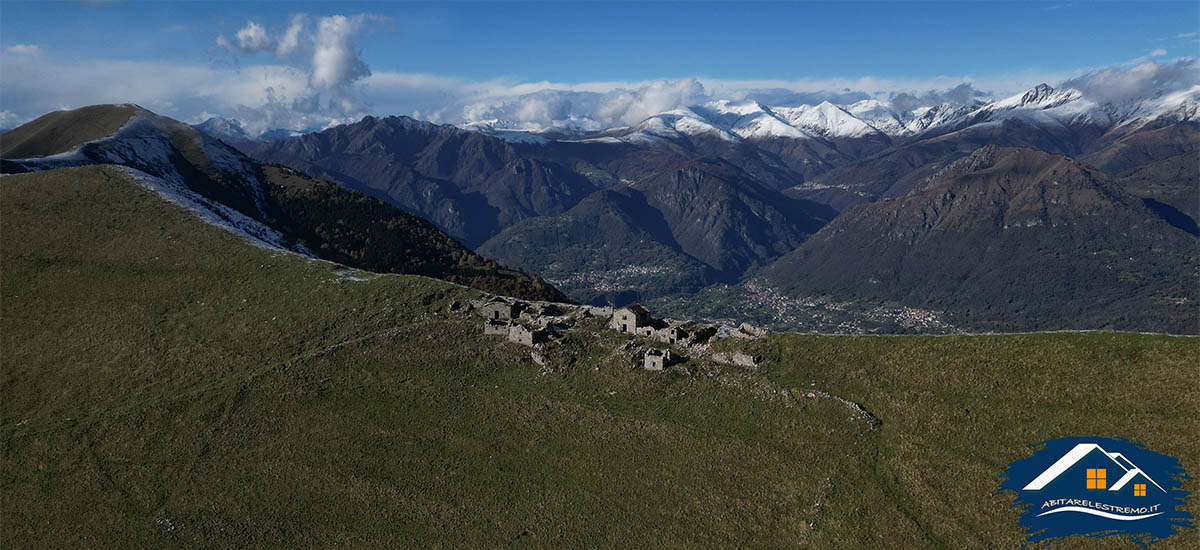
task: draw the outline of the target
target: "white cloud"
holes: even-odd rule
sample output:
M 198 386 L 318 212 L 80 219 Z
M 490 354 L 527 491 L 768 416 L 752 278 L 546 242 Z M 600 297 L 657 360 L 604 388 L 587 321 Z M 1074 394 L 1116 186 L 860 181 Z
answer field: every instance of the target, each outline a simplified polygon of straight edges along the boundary
M 304 29 L 306 17 L 304 14 L 298 14 L 293 17 L 288 28 L 279 39 L 275 51 L 276 55 L 282 57 L 290 55 L 296 51 L 300 46 L 300 36 Z
M 3 51 L 4 78 L 0 82 L 1 120 L 27 120 L 52 110 L 93 104 L 132 102 L 188 122 L 198 122 L 214 113 L 239 120 L 251 135 L 277 128 L 303 130 L 351 120 L 366 114 L 407 115 L 444 124 L 499 119 L 525 126 L 573 125 L 591 128 L 635 124 L 650 115 L 715 99 L 754 100 L 770 105 L 816 104 L 826 99 L 841 104 L 874 97 L 903 109 L 943 102 L 958 103 L 1016 95 L 1042 82 L 1076 87 L 1099 102 L 1173 90 L 1198 83 L 1196 60 L 1157 61 L 1146 58 L 1126 65 L 1055 73 L 1030 72 L 976 76 L 943 76 L 924 79 L 840 78 L 733 80 L 705 78 L 569 83 L 504 79 L 477 81 L 433 75 L 371 70 L 363 60 L 357 43 L 381 19 L 368 15 L 315 17 L 301 14 L 292 17 L 284 28 L 272 29 L 250 21 L 231 38 L 217 37 L 217 47 L 233 56 L 233 64 L 196 65 L 116 60 L 73 61 L 45 55 L 34 45 L 14 45 Z M 239 63 L 239 58 L 261 61 L 255 64 Z
M 618 90 L 610 93 L 600 104 L 594 112 L 594 118 L 613 123 L 634 124 L 652 115 L 700 102 L 707 98 L 703 85 L 693 77 L 676 81 L 655 81 L 636 90 Z
M 311 82 L 315 89 L 333 92 L 340 100 L 345 101 L 345 88 L 353 83 L 370 75 L 370 71 L 356 51 L 352 42 L 353 37 L 367 19 L 362 15 L 349 18 L 340 15 L 318 18 L 318 30 L 313 40 L 314 48 L 311 63 Z M 347 109 L 355 108 L 346 104 Z
M 1167 50 L 1160 48 L 1151 51 L 1149 55 L 1154 57 L 1167 55 Z
M 13 128 L 22 124 L 28 121 L 29 117 L 20 116 L 14 113 L 4 110 L 0 110 L 0 129 L 4 129 Z
M 246 26 L 238 31 L 236 35 L 240 49 L 245 52 L 249 53 L 268 50 L 272 49 L 272 44 L 273 40 L 268 36 L 265 28 L 249 20 Z
M 1200 84 L 1200 62 L 1192 58 L 1186 58 L 1164 63 L 1151 60 L 1130 66 L 1116 66 L 1089 72 L 1063 82 L 1062 86 L 1079 90 L 1088 98 L 1099 103 L 1124 101 L 1135 98 L 1155 96 L 1187 89 Z
M 7 48 L 5 51 L 10 54 L 35 57 L 42 56 L 44 53 L 38 45 L 24 44 L 17 44 Z
M 546 82 L 513 84 L 502 82 L 470 83 L 440 80 L 429 75 L 377 74 L 364 82 L 376 107 L 388 106 L 387 96 L 403 81 L 403 94 L 408 95 L 423 87 L 445 87 L 443 92 L 427 91 L 425 95 L 435 97 L 440 105 L 422 107 L 420 115 L 437 122 L 461 122 L 499 119 L 530 126 L 549 125 L 576 125 L 586 127 L 604 127 L 636 124 L 648 116 L 717 99 L 752 100 L 775 106 L 791 106 L 829 101 L 841 104 L 872 98 L 897 101 L 910 108 L 946 102 L 962 104 L 974 99 L 987 99 L 995 96 L 977 89 L 963 79 L 938 78 L 925 81 L 913 80 L 900 81 L 864 78 L 852 81 L 839 79 L 794 81 L 768 80 L 739 81 L 691 78 L 673 81 L 619 82 L 601 82 L 566 84 Z M 414 100 L 409 99 L 397 108 L 414 105 Z M 1018 91 L 1024 91 L 1039 81 L 1031 78 L 1034 83 Z
M 312 17 L 305 14 L 295 14 L 281 33 L 275 33 L 251 20 L 235 34 L 236 44 L 222 35 L 216 38 L 217 46 L 232 55 L 236 66 L 239 54 L 250 55 L 265 53 L 306 76 L 304 85 L 287 88 L 257 84 L 265 99 L 253 105 L 239 103 L 239 116 L 246 120 L 246 129 L 251 132 L 257 125 L 282 124 L 292 129 L 319 116 L 325 116 L 327 120 L 339 120 L 366 113 L 367 104 L 363 98 L 361 81 L 372 74 L 355 47 L 355 39 L 370 23 L 385 22 L 387 18 L 367 14 Z M 257 108 L 263 112 L 252 112 Z

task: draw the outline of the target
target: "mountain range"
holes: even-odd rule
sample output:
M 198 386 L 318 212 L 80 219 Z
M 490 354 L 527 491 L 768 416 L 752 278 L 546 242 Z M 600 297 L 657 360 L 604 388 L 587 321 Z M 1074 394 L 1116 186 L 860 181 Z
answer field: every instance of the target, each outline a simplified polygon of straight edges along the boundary
M 1004 100 L 896 111 L 877 101 L 785 107 L 718 101 L 654 115 L 633 126 L 586 132 L 560 130 L 518 131 L 506 124 L 443 125 L 398 116 L 374 117 L 281 140 L 247 141 L 240 126 L 215 118 L 191 127 L 131 106 L 102 106 L 48 115 L 3 135 L 4 171 L 15 172 L 104 162 L 125 165 L 168 185 L 260 241 L 362 268 L 427 274 L 511 294 L 617 305 L 646 300 L 676 315 L 749 316 L 777 328 L 905 330 L 897 325 L 846 326 L 841 313 L 915 309 L 944 330 L 1027 330 L 1092 328 L 1198 333 L 1196 283 L 1200 122 L 1196 117 L 1200 88 L 1117 102 L 1096 102 L 1079 91 L 1042 85 Z M 827 303 L 824 324 L 755 308 L 765 302 Z
M 900 112 L 879 101 L 775 107 L 749 102 L 716 101 L 654 115 L 632 126 L 590 131 L 566 128 L 524 128 L 498 120 L 453 127 L 398 117 L 373 117 L 292 139 L 237 143 L 239 149 L 264 162 L 284 164 L 379 198 L 430 220 L 451 235 L 487 255 L 546 276 L 576 300 L 616 304 L 652 299 L 672 310 L 672 296 L 687 297 L 713 285 L 765 284 L 790 299 L 849 301 L 862 310 L 892 304 L 929 310 L 967 330 L 1118 328 L 1196 332 L 1195 260 L 1200 140 L 1200 88 L 1133 99 L 1098 101 L 1079 91 L 1042 85 L 999 101 L 926 107 Z M 981 158 L 1003 159 L 1004 176 L 993 187 L 967 188 L 991 202 L 956 209 L 953 223 L 928 218 L 935 194 L 981 177 Z M 1036 225 L 1014 232 L 1001 215 L 1028 198 L 1024 189 L 1054 188 L 1043 167 L 1072 172 L 1073 192 L 1054 197 Z M 1092 263 L 1098 253 L 1140 258 L 1151 241 L 1163 255 L 1124 274 L 1127 280 L 1147 281 L 1137 299 L 1106 279 L 1081 285 L 1078 279 L 1106 266 Z M 890 278 L 843 270 L 909 257 L 920 258 Z M 927 273 L 963 273 L 968 267 L 976 273 L 992 273 L 982 294 L 956 279 L 921 279 Z M 879 232 L 944 235 L 950 225 L 966 232 L 934 247 L 937 238 L 883 239 Z M 1084 314 L 1078 302 L 1102 297 L 1131 299 Z M 1107 223 L 1086 223 L 1100 196 Z M 995 306 L 1000 294 L 1013 304 L 1038 304 L 1037 308 Z M 1027 284 L 1023 268 L 1043 274 L 1037 285 Z M 729 307 L 746 297 L 735 292 Z M 869 248 L 879 257 L 859 257 Z

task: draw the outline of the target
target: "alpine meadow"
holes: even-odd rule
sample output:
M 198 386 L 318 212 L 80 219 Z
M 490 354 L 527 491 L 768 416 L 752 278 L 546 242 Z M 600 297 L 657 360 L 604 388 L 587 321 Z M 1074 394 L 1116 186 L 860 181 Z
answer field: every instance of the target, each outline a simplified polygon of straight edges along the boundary
M 1194 2 L 422 3 L 154 2 L 0 3 L 0 544 L 5 548 L 1196 548 L 1200 541 L 1200 10 Z

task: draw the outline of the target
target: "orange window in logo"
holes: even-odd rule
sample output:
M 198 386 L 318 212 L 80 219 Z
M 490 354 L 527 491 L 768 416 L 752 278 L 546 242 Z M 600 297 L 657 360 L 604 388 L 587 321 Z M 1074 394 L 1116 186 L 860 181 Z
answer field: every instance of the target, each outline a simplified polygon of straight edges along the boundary
M 1087 469 L 1087 476 L 1086 485 L 1087 489 L 1106 489 L 1107 485 L 1106 480 L 1106 469 L 1100 468 L 1102 469 Z
M 1134 496 L 1146 496 L 1146 484 L 1134 484 Z

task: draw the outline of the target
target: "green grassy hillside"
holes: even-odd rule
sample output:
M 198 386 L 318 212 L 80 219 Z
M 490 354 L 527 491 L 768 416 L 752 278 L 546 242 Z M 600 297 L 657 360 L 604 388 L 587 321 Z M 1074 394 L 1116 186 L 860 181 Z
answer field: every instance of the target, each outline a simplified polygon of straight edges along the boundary
M 395 275 L 344 277 L 337 266 L 246 244 L 100 166 L 0 177 L 0 496 L 0 538 L 8 548 L 220 548 L 743 547 L 1015 547 L 1023 539 L 1007 498 L 993 493 L 1007 461 L 1029 455 L 1027 444 L 1056 436 L 1093 434 L 1128 437 L 1179 458 L 1195 475 L 1200 470 L 1198 340 L 1117 333 L 976 337 L 778 337 L 754 343 L 767 360 L 762 373 L 715 369 L 695 361 L 663 374 L 640 371 L 619 350 L 623 338 L 605 331 L 575 331 L 546 351 L 550 367 L 538 367 L 527 349 L 483 336 L 477 320 L 448 306 L 474 298 L 472 291 L 429 278 Z M 857 401 L 882 421 L 877 429 L 837 401 L 802 397 L 812 387 Z M 1122 541 L 1086 539 L 1061 546 L 1120 548 Z M 1197 540 L 1194 531 L 1157 546 L 1182 549 Z
M 77 109 L 51 112 L 6 133 L 0 139 L 0 158 L 15 159 L 53 155 L 68 152 L 88 142 L 104 138 L 114 133 L 142 109 L 133 105 L 97 105 Z

